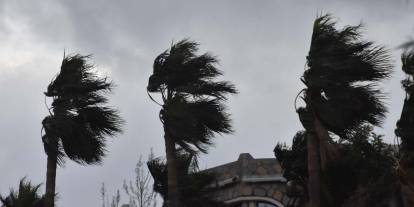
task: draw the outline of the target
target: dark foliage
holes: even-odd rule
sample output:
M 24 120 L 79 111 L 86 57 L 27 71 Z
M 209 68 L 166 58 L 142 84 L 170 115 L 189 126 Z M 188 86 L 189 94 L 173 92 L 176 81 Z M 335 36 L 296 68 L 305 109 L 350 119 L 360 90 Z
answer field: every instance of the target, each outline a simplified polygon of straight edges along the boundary
M 334 199 L 333 200 L 337 206 L 345 202 L 350 206 L 362 206 L 366 207 L 371 206 L 379 206 L 389 207 L 391 203 L 396 202 L 396 173 L 397 161 L 395 155 L 396 151 L 394 147 L 383 142 L 382 136 L 372 132 L 372 127 L 365 125 L 352 134 L 350 140 L 346 141 L 342 140 L 340 147 L 342 157 L 336 161 L 331 163 L 327 174 L 326 179 L 329 184 L 328 189 Z
M 168 128 L 172 137 L 174 137 L 178 145 L 190 152 L 194 152 L 191 146 L 192 145 L 204 153 L 207 149 L 206 147 L 211 144 L 211 139 L 214 135 L 214 133 L 230 133 L 231 129 L 229 116 L 224 111 L 223 105 L 216 99 L 209 100 L 205 99 L 201 100 L 189 101 L 180 96 L 175 96 L 165 104 L 164 108 L 161 112 L 161 118 Z
M 414 97 L 413 99 L 414 91 L 414 50 L 403 53 L 402 57 L 402 61 L 403 65 L 402 69 L 406 74 L 406 78 L 402 81 L 402 85 L 405 90 L 406 94 L 402 111 L 401 116 L 397 123 L 397 127 L 395 133 L 401 140 L 400 150 L 401 154 L 398 171 L 401 193 L 404 204 L 404 206 L 414 206 L 414 137 Z
M 147 90 L 150 92 L 156 92 L 161 94 L 164 103 L 160 115 L 162 121 L 169 134 L 178 145 L 190 153 L 194 153 L 198 150 L 205 153 L 215 133 L 228 133 L 232 132 L 229 116 L 225 111 L 225 108 L 222 102 L 226 99 L 226 95 L 236 93 L 236 89 L 230 82 L 213 80 L 223 73 L 216 68 L 218 61 L 215 57 L 207 53 L 200 55 L 196 55 L 198 48 L 198 44 L 186 39 L 172 45 L 170 49 L 162 53 L 155 59 L 153 67 L 153 73 L 149 79 Z
M 274 153 L 279 162 L 284 170 L 282 175 L 289 181 L 287 185 L 287 195 L 292 198 L 288 203 L 287 207 L 298 206 L 305 206 L 305 199 L 304 199 L 307 194 L 307 183 L 308 175 L 307 164 L 306 131 L 299 131 L 293 138 L 291 147 L 289 147 L 285 144 L 278 143 L 274 149 Z
M 388 53 L 383 47 L 375 46 L 373 42 L 361 40 L 360 29 L 362 25 L 354 26 L 347 26 L 340 30 L 335 28 L 336 24 L 332 19 L 330 15 L 325 15 L 316 19 L 314 23 L 312 39 L 309 53 L 307 57 L 307 70 L 303 73 L 302 81 L 307 87 L 304 99 L 306 102 L 326 128 L 328 130 L 344 138 L 348 136 L 360 126 L 365 123 L 376 125 L 380 125 L 385 116 L 386 109 L 382 101 L 385 96 L 377 88 L 378 82 L 389 77 L 392 69 Z
M 414 94 L 414 79 L 413 81 L 414 73 L 414 51 L 412 52 L 407 52 L 402 55 L 402 61 L 403 65 L 402 70 L 406 73 L 407 77 L 402 81 L 402 85 L 405 90 L 406 95 L 403 108 L 400 119 L 397 123 L 397 127 L 395 131 L 396 135 L 401 138 L 401 152 L 413 152 L 414 150 L 414 97 L 412 97 Z
M 19 187 L 18 191 L 14 191 L 12 188 L 8 196 L 4 197 L 0 195 L 0 201 L 2 202 L 2 206 L 7 207 L 43 207 L 43 196 L 39 195 L 38 192 L 40 185 L 33 185 L 29 182 L 27 182 L 24 178 L 20 180 Z
M 185 39 L 173 45 L 172 45 L 170 49 L 164 52 L 157 57 L 154 62 L 154 71 L 150 78 L 148 86 L 148 91 L 153 92 L 162 92 L 167 89 L 176 93 L 197 98 L 204 95 L 224 99 L 227 93 L 235 93 L 236 91 L 235 86 L 227 82 L 216 82 L 212 80 L 223 73 L 216 68 L 218 61 L 215 57 L 207 53 L 197 56 L 196 53 L 198 50 L 198 44 L 194 42 Z
M 215 177 L 213 174 L 206 173 L 198 170 L 198 168 L 195 157 L 182 151 L 177 155 L 178 165 L 178 171 L 179 189 L 181 197 L 181 203 L 183 207 L 216 207 L 225 206 L 224 204 L 216 201 L 211 197 L 211 193 L 215 190 L 209 186 L 214 183 Z M 167 168 L 166 163 L 159 158 L 157 158 L 147 163 L 150 172 L 154 179 L 154 190 L 161 195 L 164 201 L 164 206 L 166 206 L 166 201 L 168 200 L 167 193 Z
M 329 163 L 327 170 L 322 174 L 322 202 L 323 206 L 357 206 L 361 207 L 378 206 L 387 206 L 391 203 L 399 204 L 396 174 L 396 170 L 397 164 L 395 154 L 395 149 L 382 141 L 382 136 L 376 134 L 372 132 L 372 127 L 365 125 L 352 132 L 347 140 L 341 138 L 337 143 L 340 155 L 334 162 Z M 305 132 L 298 132 L 295 136 L 291 147 L 289 148 L 282 144 L 278 144 L 275 148 L 275 155 L 285 170 L 284 175 L 289 181 L 287 194 L 298 201 L 295 206 L 304 206 L 307 194 L 307 156 L 305 136 Z
M 108 100 L 104 95 L 112 89 L 112 83 L 108 82 L 106 78 L 100 78 L 92 73 L 93 66 L 87 63 L 89 56 L 73 55 L 64 58 L 60 72 L 56 77 L 49 85 L 44 95 L 54 98 L 51 106 L 50 113 L 42 122 L 43 128 L 45 133 L 42 138 L 45 150 L 48 156 L 56 157 L 61 164 L 65 156 L 78 163 L 83 164 L 99 164 L 105 154 L 105 144 L 106 136 L 112 136 L 121 131 L 121 125 L 122 121 L 117 111 L 111 108 L 104 106 Z

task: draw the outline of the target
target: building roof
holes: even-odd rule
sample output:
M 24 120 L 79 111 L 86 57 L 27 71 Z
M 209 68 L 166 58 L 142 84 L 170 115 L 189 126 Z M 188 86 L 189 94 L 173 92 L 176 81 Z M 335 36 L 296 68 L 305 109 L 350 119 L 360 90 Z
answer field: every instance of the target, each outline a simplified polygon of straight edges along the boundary
M 206 172 L 211 172 L 216 174 L 217 183 L 219 186 L 224 185 L 231 183 L 238 182 L 286 182 L 286 179 L 282 175 L 282 169 L 279 163 L 276 158 L 260 158 L 256 159 L 252 157 L 249 153 L 241 153 L 237 161 L 231 162 L 226 164 L 211 168 L 206 170 Z

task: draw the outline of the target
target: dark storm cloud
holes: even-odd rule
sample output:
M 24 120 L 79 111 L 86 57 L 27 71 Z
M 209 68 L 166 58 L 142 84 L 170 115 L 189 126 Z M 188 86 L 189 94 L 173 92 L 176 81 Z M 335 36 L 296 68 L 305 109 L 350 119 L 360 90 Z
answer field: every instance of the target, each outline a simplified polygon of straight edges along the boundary
M 64 48 L 69 52 L 91 53 L 95 64 L 113 79 L 118 86 L 111 96 L 111 103 L 120 110 L 127 123 L 124 134 L 108 142 L 109 153 L 102 166 L 83 167 L 68 161 L 63 169 L 58 169 L 57 189 L 61 196 L 58 200 L 59 206 L 100 206 L 99 191 L 100 183 L 105 181 L 112 192 L 121 185 L 124 178 L 133 178 L 133 169 L 139 155 L 148 153 L 151 146 L 157 155 L 163 155 L 162 127 L 157 117 L 159 107 L 149 100 L 145 90 L 153 59 L 173 42 L 188 37 L 201 43 L 201 51 L 210 51 L 221 59 L 220 68 L 225 72 L 224 79 L 234 82 L 240 90 L 240 94 L 229 99 L 228 107 L 233 115 L 235 132 L 233 136 L 217 137 L 215 148 L 210 149 L 210 154 L 201 157 L 201 167 L 212 166 L 235 160 L 240 152 L 249 152 L 258 157 L 271 157 L 274 145 L 278 142 L 288 142 L 301 127 L 293 107 L 293 101 L 297 93 L 303 86 L 299 80 L 303 70 L 310 39 L 313 19 L 321 12 L 329 12 L 339 19 L 339 25 L 358 24 L 362 19 L 366 26 L 366 37 L 393 48 L 400 44 L 408 35 L 414 33 L 413 3 L 409 1 L 373 1 L 282 1 L 278 0 L 208 1 L 172 0 L 97 1 L 13 1 L 0 1 L 0 36 L 2 43 L 0 50 L 0 93 L 2 97 L 0 104 L 0 127 L 2 143 L 0 147 L 0 160 L 2 175 L 0 179 L 0 192 L 4 193 L 10 186 L 15 186 L 19 178 L 26 175 L 36 183 L 43 182 L 45 171 L 45 157 L 40 138 L 40 122 L 46 113 L 42 92 L 58 70 Z M 401 109 L 403 93 L 398 83 L 403 74 L 396 72 L 395 77 L 386 83 L 390 97 L 388 101 L 391 111 L 382 131 L 387 134 L 387 141 L 392 141 L 392 131 Z M 392 50 L 397 66 L 400 51 Z

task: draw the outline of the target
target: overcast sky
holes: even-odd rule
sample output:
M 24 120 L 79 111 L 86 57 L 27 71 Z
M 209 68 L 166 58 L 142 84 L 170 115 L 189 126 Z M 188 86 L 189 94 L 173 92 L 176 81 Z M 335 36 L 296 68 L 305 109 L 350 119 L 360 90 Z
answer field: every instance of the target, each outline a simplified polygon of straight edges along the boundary
M 41 121 L 46 114 L 43 91 L 59 69 L 64 49 L 69 53 L 93 54 L 93 61 L 102 73 L 109 76 L 118 85 L 111 96 L 111 105 L 119 109 L 127 123 L 124 127 L 125 133 L 107 143 L 109 152 L 102 165 L 85 167 L 69 161 L 57 173 L 58 207 L 85 206 L 101 206 L 99 191 L 102 182 L 106 183 L 110 193 L 121 187 L 123 179 L 133 179 L 135 164 L 140 154 L 147 155 L 152 147 L 156 155 L 164 155 L 164 148 L 161 123 L 158 118 L 159 107 L 150 101 L 146 94 L 147 79 L 152 72 L 152 62 L 157 55 L 170 46 L 171 42 L 187 37 L 200 43 L 201 52 L 210 51 L 220 58 L 220 67 L 225 73 L 223 78 L 233 82 L 241 93 L 228 100 L 228 107 L 233 119 L 235 134 L 217 137 L 215 147 L 200 159 L 202 169 L 236 160 L 239 153 L 247 152 L 256 157 L 272 157 L 276 142 L 289 142 L 295 133 L 302 128 L 292 105 L 296 94 L 304 87 L 299 80 L 302 73 L 310 41 L 313 20 L 321 12 L 329 12 L 338 18 L 340 26 L 365 22 L 365 37 L 391 48 L 396 69 L 394 77 L 385 83 L 385 89 L 389 94 L 388 104 L 390 112 L 383 128 L 376 131 L 386 134 L 386 140 L 392 143 L 394 126 L 402 107 L 403 93 L 399 83 L 403 76 L 400 70 L 399 56 L 401 51 L 394 48 L 414 34 L 414 3 L 409 0 L 320 1 L 268 0 L 216 0 L 202 1 L 156 0 L 84 1 L 80 0 L 66 1 L 61 0 L 27 1 L 0 0 L 0 187 L 0 193 L 4 194 L 24 176 L 36 183 L 45 183 L 46 159 L 40 136 Z

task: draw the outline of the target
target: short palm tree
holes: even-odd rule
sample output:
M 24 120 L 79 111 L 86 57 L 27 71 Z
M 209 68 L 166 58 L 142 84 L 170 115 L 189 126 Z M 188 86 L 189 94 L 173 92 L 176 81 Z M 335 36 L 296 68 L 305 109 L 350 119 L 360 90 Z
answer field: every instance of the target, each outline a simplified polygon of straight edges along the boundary
M 384 95 L 376 87 L 378 82 L 390 76 L 392 68 L 387 51 L 382 47 L 374 46 L 373 42 L 361 40 L 360 31 L 360 26 L 347 26 L 340 30 L 335 29 L 336 23 L 329 14 L 317 18 L 314 23 L 310 49 L 307 59 L 307 67 L 301 79 L 306 86 L 303 97 L 307 107 L 298 109 L 300 119 L 307 131 L 308 165 L 309 181 L 308 179 L 309 207 L 320 207 L 320 174 L 321 168 L 325 168 L 327 157 L 335 155 L 329 133 L 333 133 L 341 137 L 345 138 L 363 124 L 368 123 L 374 125 L 380 125 L 387 111 L 382 101 Z
M 195 156 L 191 154 L 181 151 L 177 152 L 177 159 L 179 186 L 179 190 L 181 195 L 180 202 L 180 207 L 222 207 L 226 204 L 215 200 L 212 196 L 215 189 L 209 186 L 215 182 L 215 174 L 199 171 L 198 164 Z M 154 179 L 154 191 L 160 194 L 164 200 L 163 207 L 168 207 L 167 203 L 168 199 L 167 191 L 168 185 L 168 181 L 167 176 L 168 172 L 166 164 L 161 158 L 156 158 L 147 162 L 147 164 L 150 172 Z
M 105 154 L 105 141 L 107 136 L 113 136 L 117 133 L 121 132 L 121 127 L 122 121 L 117 111 L 109 107 L 104 106 L 108 100 L 104 95 L 112 89 L 112 83 L 108 82 L 107 78 L 100 78 L 92 72 L 93 66 L 87 63 L 88 56 L 82 56 L 78 54 L 64 57 L 60 72 L 49 85 L 44 95 L 53 98 L 53 102 L 49 110 L 50 114 L 42 122 L 44 133 L 42 137 L 45 151 L 47 155 L 47 169 L 45 203 L 45 207 L 53 207 L 54 203 L 56 170 L 57 164 L 63 163 L 65 157 L 83 165 L 94 164 L 100 164 Z
M 15 190 L 11 189 L 9 194 L 5 197 L 4 197 L 0 195 L 0 201 L 2 202 L 2 206 L 5 207 L 43 207 L 43 196 L 39 195 L 38 192 L 40 185 L 33 185 L 29 182 L 24 179 L 26 178 L 24 178 L 20 180 L 19 187 L 18 191 L 13 191 Z
M 153 93 L 160 93 L 163 103 L 161 104 L 162 108 L 159 115 L 164 127 L 164 136 L 166 151 L 168 174 L 168 201 L 169 207 L 179 207 L 179 195 L 177 179 L 176 148 L 176 144 L 191 154 L 199 152 L 206 152 L 207 148 L 211 143 L 215 133 L 232 133 L 229 116 L 226 112 L 222 102 L 226 99 L 226 95 L 236 93 L 235 86 L 225 81 L 215 81 L 213 79 L 223 74 L 216 67 L 218 60 L 213 56 L 207 53 L 200 55 L 196 55 L 198 48 L 198 44 L 194 42 L 185 39 L 171 46 L 171 48 L 162 53 L 155 59 L 153 67 L 153 74 L 150 76 L 147 91 Z
M 402 70 L 406 73 L 407 77 L 402 82 L 403 87 L 405 90 L 406 94 L 402 111 L 400 119 L 397 123 L 397 127 L 395 133 L 401 140 L 401 146 L 400 150 L 401 154 L 399 165 L 399 178 L 400 182 L 403 201 L 406 207 L 410 206 L 414 206 L 414 96 L 414 51 L 410 51 L 412 52 L 407 52 L 402 55 L 402 61 L 403 65 Z

